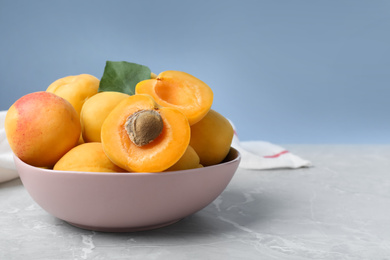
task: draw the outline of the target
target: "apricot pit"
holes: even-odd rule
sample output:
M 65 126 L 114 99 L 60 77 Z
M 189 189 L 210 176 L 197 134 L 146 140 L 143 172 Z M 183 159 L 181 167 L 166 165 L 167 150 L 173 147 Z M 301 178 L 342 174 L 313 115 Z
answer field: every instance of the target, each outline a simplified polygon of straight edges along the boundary
M 163 129 L 163 121 L 160 115 L 157 111 L 153 110 L 141 110 L 128 117 L 126 122 L 125 127 L 130 138 L 132 142 L 138 146 L 143 146 L 150 143 L 158 137 L 161 133 Z

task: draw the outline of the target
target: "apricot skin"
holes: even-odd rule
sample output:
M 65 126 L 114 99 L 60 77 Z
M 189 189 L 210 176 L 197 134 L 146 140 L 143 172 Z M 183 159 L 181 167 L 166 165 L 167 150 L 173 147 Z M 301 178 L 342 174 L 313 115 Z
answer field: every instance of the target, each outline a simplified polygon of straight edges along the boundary
M 179 71 L 173 71 L 171 70 L 162 72 L 154 79 L 145 80 L 140 82 L 136 85 L 136 94 L 147 94 L 152 96 L 156 103 L 163 107 L 173 107 L 182 111 L 186 116 L 191 126 L 203 118 L 211 108 L 213 101 L 213 93 L 210 87 L 206 83 L 195 77 L 187 73 Z
M 124 170 L 112 163 L 109 159 L 104 152 L 103 148 L 101 143 L 97 142 L 91 142 L 79 145 L 73 148 L 62 157 L 54 166 L 53 170 L 71 171 L 92 172 L 124 172 Z
M 157 74 L 156 74 L 152 72 L 151 73 L 151 79 L 153 79 L 157 78 Z
M 226 157 L 229 152 L 234 133 L 233 127 L 227 119 L 219 113 L 211 109 L 205 117 L 200 121 L 196 124 L 191 126 L 191 137 L 190 144 L 194 149 L 200 158 L 200 163 L 204 166 L 208 166 L 217 164 L 221 162 Z
M 78 114 L 70 103 L 64 99 L 51 93 L 42 91 L 28 94 L 17 100 L 8 110 L 5 120 L 5 129 L 7 138 L 11 148 L 16 156 L 28 164 L 39 167 L 51 167 L 67 152 L 76 145 L 79 139 L 81 131 L 81 127 Z
M 187 149 L 183 155 L 179 160 L 178 162 L 177 162 L 172 166 L 165 171 L 175 171 L 191 169 L 202 167 L 202 165 L 200 165 L 200 159 L 199 157 L 193 148 L 189 145 L 187 148 Z
M 110 112 L 123 100 L 130 96 L 124 93 L 107 91 L 108 92 L 101 92 L 89 98 L 84 104 L 81 111 L 80 118 L 82 129 L 82 137 L 85 142 L 101 142 L 101 127 L 104 121 Z
M 88 74 L 82 74 L 78 75 L 67 76 L 59 79 L 50 84 L 46 91 L 57 95 L 65 99 L 70 102 L 80 116 L 81 109 L 84 103 L 87 99 L 98 93 L 98 91 L 100 80 L 93 76 Z

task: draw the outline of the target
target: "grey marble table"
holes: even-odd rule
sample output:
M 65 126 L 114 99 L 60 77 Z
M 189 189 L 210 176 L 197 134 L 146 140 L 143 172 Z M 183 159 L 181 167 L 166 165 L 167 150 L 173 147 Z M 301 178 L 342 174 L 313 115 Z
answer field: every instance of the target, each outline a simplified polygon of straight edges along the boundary
M 390 145 L 363 146 L 321 145 L 285 145 L 290 151 L 312 161 L 313 167 L 293 170 L 289 169 L 258 171 L 251 171 L 239 169 L 226 190 L 211 204 L 202 210 L 170 226 L 156 230 L 132 233 L 103 233 L 84 230 L 73 227 L 43 211 L 30 197 L 18 179 L 0 185 L 0 259 L 259 259 L 390 259 Z

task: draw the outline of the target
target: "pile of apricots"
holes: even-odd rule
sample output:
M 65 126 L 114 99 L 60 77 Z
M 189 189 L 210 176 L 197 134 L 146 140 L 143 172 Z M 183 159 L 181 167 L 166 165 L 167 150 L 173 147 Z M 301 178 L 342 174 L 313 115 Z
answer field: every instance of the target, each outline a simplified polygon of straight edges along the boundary
M 210 87 L 199 79 L 187 73 L 178 71 L 165 71 L 157 75 L 152 72 L 150 78 L 137 83 L 134 95 L 111 91 L 99 91 L 100 80 L 92 75 L 86 74 L 64 77 L 53 82 L 46 90 L 27 94 L 16 101 L 8 110 L 5 121 L 5 128 L 7 139 L 14 154 L 26 163 L 36 167 L 65 171 L 100 172 L 162 172 L 191 169 L 215 165 L 222 162 L 229 152 L 234 132 L 230 122 L 223 116 L 211 108 L 213 101 L 213 93 Z

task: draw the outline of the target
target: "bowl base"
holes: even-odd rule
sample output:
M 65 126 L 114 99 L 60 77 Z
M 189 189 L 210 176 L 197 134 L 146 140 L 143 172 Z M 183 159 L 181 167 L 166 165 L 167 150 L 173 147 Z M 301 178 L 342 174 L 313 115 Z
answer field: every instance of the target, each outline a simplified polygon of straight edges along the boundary
M 100 227 L 84 225 L 76 224 L 78 223 L 66 222 L 69 224 L 76 227 L 87 230 L 102 232 L 116 232 L 114 233 L 123 232 L 133 232 L 144 231 L 161 228 L 164 227 L 171 225 L 181 220 L 182 219 L 179 219 L 165 223 L 154 225 L 147 226 L 133 227 Z

